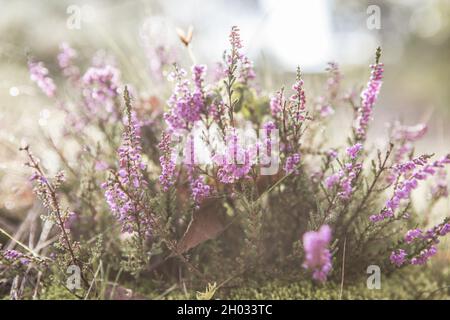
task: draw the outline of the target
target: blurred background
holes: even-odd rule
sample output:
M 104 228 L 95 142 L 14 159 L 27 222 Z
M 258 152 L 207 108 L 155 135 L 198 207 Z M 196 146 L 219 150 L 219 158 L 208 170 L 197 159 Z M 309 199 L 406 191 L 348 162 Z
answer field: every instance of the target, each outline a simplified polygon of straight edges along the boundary
M 341 0 L 253 0 L 243 1 L 233 0 L 87 1 L 64 0 L 16 1 L 0 0 L 0 215 L 13 215 L 32 198 L 24 189 L 23 157 L 16 151 L 26 140 L 49 167 L 57 167 L 58 157 L 39 143 L 42 132 L 51 134 L 64 125 L 55 109 L 53 101 L 45 97 L 30 80 L 27 68 L 27 55 L 43 60 L 58 82 L 56 58 L 59 44 L 65 41 L 78 50 L 80 57 L 90 57 L 96 54 L 112 55 L 123 72 L 122 77 L 145 94 L 156 95 L 164 101 L 168 96 L 166 79 L 156 77 L 154 71 L 158 67 L 152 57 L 158 47 L 168 48 L 165 58 L 181 61 L 187 68 L 190 62 L 189 56 L 177 37 L 176 27 L 185 30 L 193 26 L 192 50 L 197 62 L 213 67 L 228 46 L 228 33 L 232 25 L 240 26 L 245 51 L 254 62 L 258 76 L 258 86 L 264 92 L 272 92 L 284 85 L 289 86 L 294 78 L 294 72 L 297 64 L 303 69 L 308 88 L 321 89 L 327 61 L 338 61 L 344 75 L 345 86 L 360 89 L 367 81 L 369 74 L 368 66 L 373 60 L 376 47 L 381 45 L 383 49 L 382 61 L 386 64 L 385 79 L 370 134 L 373 141 L 386 136 L 386 122 L 399 119 L 409 126 L 423 121 L 429 123 L 429 131 L 424 140 L 418 143 L 419 152 L 436 152 L 442 154 L 450 150 L 450 127 L 446 124 L 450 119 L 450 58 L 450 0 L 345 1 Z M 337 136 L 341 131 L 345 137 L 348 127 L 339 122 L 333 126 Z

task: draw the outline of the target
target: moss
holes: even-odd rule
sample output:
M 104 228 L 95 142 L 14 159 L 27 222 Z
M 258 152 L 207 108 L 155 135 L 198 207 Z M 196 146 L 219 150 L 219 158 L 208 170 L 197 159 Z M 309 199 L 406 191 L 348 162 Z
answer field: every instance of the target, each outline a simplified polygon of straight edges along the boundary
M 51 286 L 43 289 L 40 294 L 40 299 L 43 300 L 73 300 L 78 298 L 61 285 L 53 285 Z
M 406 272 L 401 276 L 387 277 L 381 281 L 381 289 L 368 289 L 364 278 L 358 283 L 344 284 L 341 297 L 341 293 L 340 285 L 334 283 L 318 284 L 314 284 L 308 281 L 300 281 L 296 283 L 284 284 L 276 281 L 267 283 L 260 287 L 246 288 L 241 288 L 232 290 L 226 295 L 219 298 L 234 299 L 330 299 L 405 299 L 450 299 L 450 290 L 444 286 L 440 285 L 438 280 L 433 277 L 429 272 Z
M 345 283 L 341 294 L 340 284 L 331 282 L 323 284 L 317 284 L 307 280 L 301 280 L 289 283 L 278 280 L 249 284 L 253 281 L 248 281 L 246 287 L 234 288 L 223 287 L 218 289 L 213 299 L 228 299 L 232 300 L 239 299 L 264 300 L 271 299 L 297 299 L 301 300 L 308 299 L 314 300 L 345 299 L 450 299 L 450 289 L 446 283 L 447 279 L 430 268 L 419 270 L 415 268 L 407 268 L 391 276 L 382 277 L 380 290 L 375 289 L 371 290 L 367 288 L 365 278 L 353 283 Z M 186 291 L 179 289 L 174 289 L 160 295 L 146 282 L 140 282 L 139 288 L 134 288 L 136 293 L 149 299 L 165 299 L 169 300 L 196 299 L 196 290 L 190 289 Z M 53 285 L 41 291 L 40 299 L 51 300 L 77 299 L 74 295 L 61 286 Z M 7 295 L 4 299 L 10 299 Z
M 396 274 L 391 276 L 381 277 L 381 289 L 368 289 L 364 278 L 357 282 L 349 283 L 344 283 L 341 297 L 341 291 L 340 284 L 331 282 L 323 284 L 316 284 L 308 280 L 303 280 L 296 282 L 269 281 L 265 283 L 239 288 L 220 288 L 214 296 L 215 299 L 225 299 L 236 300 L 240 299 L 263 300 L 272 299 L 276 300 L 281 299 L 306 299 L 317 300 L 340 299 L 352 300 L 367 299 L 450 299 L 450 289 L 445 284 L 445 280 L 432 271 L 432 269 L 420 270 L 412 268 L 407 268 Z M 195 294 L 193 293 L 187 296 L 180 291 L 173 291 L 164 299 L 195 299 Z

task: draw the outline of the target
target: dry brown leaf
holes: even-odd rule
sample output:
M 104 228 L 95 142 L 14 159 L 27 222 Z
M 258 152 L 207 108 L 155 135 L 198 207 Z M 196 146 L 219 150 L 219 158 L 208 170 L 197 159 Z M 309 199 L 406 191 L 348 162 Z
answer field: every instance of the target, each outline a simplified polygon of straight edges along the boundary
M 224 214 L 224 209 L 221 204 L 221 201 L 214 199 L 209 199 L 204 202 L 200 209 L 194 212 L 193 217 L 188 226 L 183 236 L 177 246 L 177 253 L 181 254 L 208 240 L 215 238 L 224 230 L 226 226 Z

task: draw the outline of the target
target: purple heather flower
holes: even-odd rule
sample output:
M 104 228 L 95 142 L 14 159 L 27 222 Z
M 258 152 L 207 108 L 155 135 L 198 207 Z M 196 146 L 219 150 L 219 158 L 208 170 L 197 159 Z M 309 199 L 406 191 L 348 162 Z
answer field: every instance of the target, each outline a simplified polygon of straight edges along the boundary
M 355 164 L 349 163 L 344 164 L 344 169 L 341 169 L 337 172 L 331 175 L 325 179 L 325 185 L 328 189 L 332 189 L 333 187 L 337 186 L 338 194 L 339 198 L 343 200 L 348 200 L 351 196 L 353 192 L 353 183 L 355 179 L 363 166 L 359 163 Z
M 331 254 L 328 248 L 331 241 L 331 228 L 327 225 L 322 225 L 318 231 L 312 231 L 306 232 L 303 236 L 303 245 L 305 252 L 305 261 L 303 265 L 306 269 L 313 271 L 313 279 L 322 282 L 326 281 L 328 273 L 330 272 L 332 267 L 331 258 Z
M 326 70 L 327 71 L 329 76 L 328 76 L 326 84 L 326 92 L 328 93 L 329 97 L 330 100 L 335 99 L 339 91 L 340 84 L 343 77 L 340 71 L 339 66 L 336 62 L 329 62 L 327 67 Z
M 327 151 L 327 156 L 333 159 L 337 158 L 338 154 L 336 150 L 335 149 L 331 149 Z
M 408 230 L 405 236 L 405 242 L 409 244 L 413 242 L 416 239 L 420 239 L 422 236 L 422 230 L 420 229 L 410 229 L 412 230 Z
M 98 160 L 97 162 L 96 160 L 95 166 L 95 170 L 99 171 L 103 171 L 109 168 L 108 162 L 107 164 L 105 161 Z
M 49 97 L 53 97 L 56 92 L 56 86 L 53 81 L 53 79 L 48 76 L 49 73 L 47 68 L 44 66 L 43 62 L 36 62 L 31 59 L 28 61 L 28 65 L 30 74 L 30 79 L 37 84 L 40 89 Z
M 146 56 L 149 64 L 150 74 L 151 76 L 156 78 L 156 80 L 160 81 L 164 79 L 164 71 L 165 67 L 172 65 L 177 59 L 177 54 L 176 49 L 163 44 L 160 44 L 155 46 L 144 43 Z
M 356 143 L 356 144 L 352 146 L 347 148 L 346 150 L 347 154 L 351 159 L 355 159 L 358 155 L 358 154 L 362 149 L 363 147 L 361 143 Z
M 290 98 L 290 107 L 295 121 L 300 121 L 306 119 L 304 114 L 306 106 L 306 99 L 305 92 L 303 86 L 304 86 L 304 82 L 301 76 L 300 69 L 297 69 L 297 78 L 295 82 L 292 87 L 294 94 Z
M 280 90 L 276 92 L 276 94 L 271 97 L 270 102 L 270 107 L 271 113 L 274 118 L 280 118 L 283 110 L 284 101 L 284 97 L 283 90 Z
M 340 177 L 339 173 L 336 173 L 331 175 L 325 179 L 325 186 L 329 189 L 333 188 L 339 181 L 340 179 Z
M 398 250 L 391 253 L 390 258 L 391 263 L 396 265 L 398 267 L 402 266 L 406 261 L 406 258 L 407 254 L 405 250 L 401 249 Z
M 246 84 L 251 80 L 253 80 L 256 76 L 253 66 L 253 62 L 246 56 L 242 54 L 241 53 L 240 58 L 241 63 L 240 70 L 238 80 L 242 83 Z
M 369 219 L 373 222 L 377 222 L 394 216 L 395 211 L 401 206 L 401 200 L 410 199 L 412 191 L 418 187 L 418 182 L 434 175 L 437 169 L 443 168 L 445 164 L 450 163 L 450 155 L 448 155 L 428 165 L 428 157 L 423 156 L 414 159 L 405 163 L 396 165 L 394 169 L 396 173 L 396 177 L 403 177 L 403 179 L 397 184 L 392 197 L 387 201 L 385 206 L 378 215 L 372 215 Z
M 240 36 L 240 31 L 237 26 L 233 26 L 230 33 L 229 37 L 229 41 L 231 46 L 231 51 L 226 55 L 225 59 L 226 67 L 225 72 L 225 76 L 234 77 L 235 68 L 237 68 L 239 62 L 239 75 L 235 78 L 240 82 L 246 84 L 251 80 L 255 78 L 255 73 L 253 67 L 253 63 L 247 56 L 240 52 L 240 49 L 242 49 L 242 42 Z
M 264 141 L 262 147 L 266 150 L 261 154 L 264 156 L 270 157 L 272 153 L 272 131 L 276 130 L 277 128 L 275 124 L 271 121 L 264 123 L 262 127 L 265 131 Z
M 379 62 L 380 51 L 378 49 L 377 54 L 377 62 L 369 67 L 372 68 L 371 75 L 366 87 L 361 94 L 361 106 L 358 110 L 359 115 L 357 119 L 356 129 L 356 133 L 359 139 L 363 139 L 366 137 L 366 133 L 369 122 L 372 118 L 373 108 L 377 100 L 380 89 L 382 84 L 383 70 L 383 64 Z
M 195 208 L 198 209 L 202 201 L 208 197 L 209 197 L 212 191 L 212 187 L 209 185 L 205 183 L 205 181 L 204 176 L 200 176 L 196 178 L 192 177 L 192 173 L 190 173 L 189 176 L 190 185 L 191 189 L 191 193 Z
M 64 228 L 68 230 L 72 229 L 71 228 L 78 218 L 78 214 L 74 212 L 69 212 L 67 217 L 65 217 L 64 222 Z
M 242 47 L 242 43 L 240 37 L 240 31 L 238 27 L 236 26 L 232 26 L 231 32 L 229 36 L 229 40 L 232 47 L 232 48 L 241 49 Z
M 3 253 L 4 258 L 9 261 L 14 261 L 22 257 L 22 253 L 18 251 L 14 250 L 5 250 Z
M 411 264 L 414 265 L 422 265 L 426 263 L 429 259 L 437 253 L 437 249 L 436 246 L 432 245 L 430 247 L 423 250 L 415 257 L 414 256 L 411 260 Z
M 323 118 L 329 117 L 335 113 L 335 110 L 329 105 L 322 105 L 320 108 L 320 116 Z
M 118 89 L 120 85 L 120 71 L 116 68 L 110 65 L 107 65 L 103 67 L 90 67 L 82 77 L 83 90 L 83 94 L 86 106 L 90 112 L 100 117 L 107 117 L 111 114 L 115 114 L 115 103 L 114 99 L 118 96 Z
M 173 151 L 170 145 L 171 141 L 171 137 L 169 133 L 163 132 L 161 140 L 158 146 L 161 153 L 161 155 L 159 159 L 162 171 L 160 177 L 159 175 L 159 180 L 164 192 L 167 192 L 172 184 L 173 184 L 176 177 L 175 170 L 176 166 Z
M 405 156 L 409 154 L 413 149 L 413 142 L 418 140 L 426 134 L 427 130 L 427 126 L 424 124 L 418 124 L 414 126 L 407 126 L 401 125 L 401 123 L 397 121 L 392 126 L 391 136 L 391 140 L 395 143 L 396 147 L 395 154 L 394 158 L 397 163 L 404 160 Z
M 298 169 L 295 167 L 300 163 L 301 157 L 299 153 L 296 153 L 292 155 L 287 157 L 285 163 L 284 170 L 286 174 L 287 175 L 293 173 L 298 174 Z
M 214 163 L 219 166 L 217 173 L 218 178 L 222 183 L 229 184 L 234 183 L 240 179 L 247 178 L 250 171 L 256 159 L 257 152 L 257 148 L 252 146 L 245 148 L 238 142 L 238 136 L 234 131 L 226 135 L 226 149 L 225 154 L 217 154 L 213 156 Z
M 77 57 L 77 53 L 68 43 L 64 42 L 59 46 L 60 51 L 57 57 L 59 66 L 63 72 L 64 75 L 70 79 L 77 80 L 80 74 L 79 68 L 73 64 L 73 60 Z
M 200 120 L 201 115 L 205 110 L 205 97 L 203 85 L 206 69 L 206 67 L 202 65 L 196 65 L 192 68 L 194 85 L 194 89 L 192 91 L 190 82 L 184 78 L 187 73 L 182 69 L 177 69 L 169 75 L 169 78 L 176 81 L 176 84 L 172 94 L 168 101 L 169 111 L 164 114 L 164 118 L 169 128 L 173 133 L 178 134 L 184 130 L 190 129 L 196 121 Z
M 448 189 L 447 174 L 445 170 L 441 168 L 442 169 L 439 169 L 435 179 L 435 183 L 431 188 L 431 194 L 434 200 L 435 199 L 439 199 L 442 197 L 448 197 L 449 194 Z
M 147 186 L 143 173 L 146 167 L 142 159 L 142 151 L 141 144 L 140 127 L 134 113 L 130 112 L 128 115 L 124 117 L 125 129 L 122 138 L 122 145 L 118 148 L 119 166 L 116 177 L 108 179 L 109 180 L 101 185 L 105 190 L 105 198 L 110 208 L 122 226 L 122 231 L 130 233 L 135 232 L 141 232 L 149 235 L 151 231 L 151 217 L 147 216 L 148 210 L 141 200 Z

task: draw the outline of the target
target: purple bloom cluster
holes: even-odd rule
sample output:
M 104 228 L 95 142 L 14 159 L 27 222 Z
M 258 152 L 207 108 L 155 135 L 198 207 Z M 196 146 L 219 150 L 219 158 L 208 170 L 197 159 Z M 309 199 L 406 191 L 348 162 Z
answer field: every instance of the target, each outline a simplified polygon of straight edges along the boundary
M 205 199 L 210 196 L 212 190 L 211 186 L 205 183 L 205 180 L 203 176 L 200 176 L 196 178 L 190 178 L 190 185 L 192 194 L 192 198 L 194 202 L 195 207 L 198 209 L 201 202 Z
M 362 165 L 359 163 L 354 164 L 349 162 L 344 164 L 344 168 L 326 178 L 325 183 L 326 188 L 331 189 L 337 186 L 338 193 L 337 194 L 340 199 L 344 200 L 348 200 L 351 196 L 353 192 L 353 182 L 362 168 Z
M 414 265 L 422 265 L 426 263 L 429 259 L 437 253 L 437 249 L 436 246 L 433 245 L 428 248 L 423 249 L 417 256 L 412 258 L 411 260 L 411 264 Z
M 73 60 L 77 57 L 77 53 L 68 43 L 64 42 L 60 44 L 60 51 L 57 56 L 58 64 L 62 71 L 64 75 L 70 79 L 75 80 L 79 79 L 80 72 L 78 67 L 74 65 Z
M 53 79 L 48 76 L 49 72 L 47 68 L 44 66 L 43 62 L 36 62 L 31 59 L 28 61 L 28 65 L 30 74 L 30 79 L 37 84 L 40 89 L 49 97 L 54 97 L 56 90 L 56 86 L 54 83 Z
M 250 171 L 256 159 L 257 149 L 251 146 L 243 148 L 238 141 L 238 136 L 235 131 L 234 131 L 226 136 L 226 150 L 225 154 L 217 154 L 213 156 L 214 163 L 219 166 L 217 173 L 218 178 L 222 183 L 229 184 L 233 183 L 242 178 L 247 178 Z
M 363 147 L 361 143 L 356 143 L 355 145 L 351 146 L 346 149 L 347 154 L 351 159 L 355 159 L 358 155 L 360 151 L 361 151 Z
M 22 257 L 22 253 L 18 251 L 14 250 L 5 250 L 3 253 L 3 255 L 6 260 L 13 261 L 21 257 Z
M 286 174 L 287 175 L 293 173 L 298 174 L 298 169 L 295 167 L 300 163 L 301 157 L 302 156 L 298 153 L 296 153 L 292 155 L 287 157 L 285 163 L 284 170 Z
M 305 92 L 303 87 L 305 83 L 301 77 L 300 69 L 297 72 L 297 78 L 295 82 L 292 87 L 294 94 L 290 98 L 290 105 L 291 111 L 296 121 L 301 121 L 305 119 L 305 115 L 304 114 L 306 106 L 306 99 Z
M 175 175 L 175 171 L 176 165 L 172 148 L 171 147 L 171 136 L 168 132 L 163 132 L 161 140 L 158 146 L 161 153 L 161 155 L 159 159 L 162 171 L 160 177 L 159 175 L 159 180 L 162 187 L 165 192 L 169 190 L 170 186 L 174 183 Z
M 339 91 L 340 84 L 343 77 L 340 71 L 339 66 L 336 62 L 329 62 L 327 67 L 326 70 L 327 71 L 329 75 L 327 79 L 326 86 L 326 91 L 329 96 L 330 101 L 331 100 L 335 99 Z
M 440 169 L 437 173 L 435 179 L 435 183 L 431 188 L 431 193 L 432 197 L 436 200 L 442 197 L 448 197 L 449 194 L 448 189 L 447 174 L 445 170 L 444 169 Z
M 280 90 L 276 92 L 276 94 L 271 97 L 270 102 L 270 107 L 271 113 L 274 118 L 281 118 L 281 114 L 283 110 L 283 109 L 284 102 L 285 104 L 283 90 Z
M 450 223 L 446 222 L 442 223 L 437 225 L 424 232 L 420 229 L 414 229 L 408 230 L 404 238 L 404 242 L 410 245 L 417 242 L 421 242 L 425 244 L 425 248 L 420 251 L 419 253 L 412 257 L 408 261 L 407 257 L 407 253 L 404 249 L 400 249 L 391 253 L 390 261 L 398 267 L 408 262 L 413 265 L 422 265 L 426 263 L 429 259 L 437 253 L 437 248 L 435 245 L 439 243 L 439 238 L 445 236 L 450 233 Z
M 391 263 L 397 265 L 395 266 L 399 267 L 405 263 L 406 261 L 407 254 L 405 250 L 401 249 L 398 250 L 391 253 L 390 258 Z
M 122 143 L 118 150 L 119 162 L 119 166 L 117 174 L 101 185 L 105 190 L 105 194 L 106 200 L 111 210 L 116 216 L 122 227 L 122 231 L 127 233 L 138 232 L 144 232 L 149 235 L 151 228 L 151 220 L 145 206 L 142 202 L 142 198 L 147 184 L 143 176 L 143 172 L 146 168 L 141 155 L 141 146 L 140 127 L 134 113 L 129 113 L 124 117 L 125 129 L 122 138 Z
M 327 225 L 323 225 L 317 232 L 313 231 L 306 232 L 303 236 L 303 245 L 305 253 L 305 259 L 303 267 L 312 271 L 313 271 L 313 279 L 322 282 L 326 281 L 328 273 L 331 271 L 332 266 L 331 259 L 332 257 L 328 247 L 331 241 L 331 228 Z
M 253 67 L 253 62 L 246 56 L 242 54 L 240 54 L 240 60 L 241 62 L 239 75 L 238 80 L 242 83 L 246 84 L 251 80 L 253 80 L 256 76 L 256 74 Z
M 319 111 L 321 117 L 324 118 L 328 117 L 334 114 L 335 112 L 331 105 L 325 104 L 327 105 L 321 105 Z
M 90 112 L 98 116 L 108 118 L 111 114 L 116 114 L 115 105 L 115 99 L 118 95 L 118 89 L 120 85 L 120 71 L 116 68 L 110 65 L 106 65 L 102 67 L 92 67 L 88 69 L 82 78 L 84 100 L 87 107 Z
M 159 81 L 163 80 L 164 68 L 173 64 L 177 60 L 177 55 L 174 49 L 165 45 L 149 46 L 146 45 L 146 55 L 148 60 L 151 73 L 151 76 L 155 77 Z
M 404 238 L 405 242 L 408 243 L 408 244 L 413 242 L 414 240 L 422 237 L 422 230 L 420 229 L 411 229 L 410 231 L 409 229 Z
M 232 48 L 241 49 L 242 47 L 242 43 L 240 37 L 240 29 L 236 26 L 232 26 L 232 28 L 229 37 L 229 41 L 232 47 Z
M 372 69 L 370 78 L 366 88 L 365 88 L 361 94 L 361 106 L 358 110 L 359 115 L 358 115 L 356 127 L 356 134 L 359 139 L 364 139 L 366 135 L 368 124 L 372 117 L 373 109 L 377 99 L 382 84 L 383 70 L 383 64 L 378 61 L 380 52 L 378 50 L 377 55 L 377 62 L 369 67 Z
M 194 90 L 191 90 L 189 81 L 185 79 L 186 73 L 183 69 L 176 69 L 169 77 L 170 80 L 176 80 L 176 84 L 172 94 L 168 101 L 169 111 L 163 115 L 172 133 L 177 133 L 181 130 L 187 130 L 191 128 L 194 123 L 200 119 L 201 115 L 205 110 L 205 100 L 203 84 L 206 71 L 206 66 L 200 65 L 195 65 L 192 69 L 194 86 Z
M 326 81 L 325 90 L 325 94 L 317 98 L 317 105 L 316 110 L 318 110 L 320 117 L 325 118 L 331 116 L 336 112 L 332 106 L 338 95 L 342 76 L 340 72 L 338 64 L 334 62 L 329 62 L 326 70 L 328 73 L 328 77 Z
M 414 142 L 422 138 L 426 134 L 428 127 L 424 124 L 418 124 L 414 126 L 406 126 L 402 125 L 397 120 L 392 127 L 391 138 L 396 146 L 395 156 L 394 156 L 396 163 L 404 161 L 405 156 L 409 154 L 413 149 L 413 142 Z
M 443 168 L 445 164 L 450 164 L 450 155 L 448 155 L 428 165 L 428 157 L 423 156 L 412 160 L 402 164 L 397 165 L 394 169 L 396 173 L 397 177 L 403 177 L 403 180 L 398 182 L 395 187 L 393 196 L 387 201 L 385 206 L 379 214 L 369 216 L 372 222 L 382 221 L 389 218 L 394 217 L 396 210 L 400 207 L 401 201 L 409 199 L 413 190 L 417 188 L 419 181 L 427 179 L 429 177 L 434 175 L 439 168 Z
M 25 256 L 20 252 L 12 249 L 7 249 L 9 250 L 4 250 L 4 251 L 0 253 L 2 257 L 6 260 L 11 263 L 18 261 L 23 265 L 27 265 L 30 263 L 30 259 Z
M 239 75 L 236 79 L 240 82 L 246 84 L 256 76 L 253 66 L 253 62 L 245 55 L 238 50 L 243 48 L 242 42 L 240 36 L 240 31 L 237 26 L 233 26 L 230 33 L 229 37 L 229 41 L 231 46 L 231 50 L 226 56 L 226 64 L 227 66 L 224 75 L 233 77 L 235 69 L 239 62 Z

